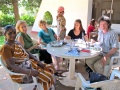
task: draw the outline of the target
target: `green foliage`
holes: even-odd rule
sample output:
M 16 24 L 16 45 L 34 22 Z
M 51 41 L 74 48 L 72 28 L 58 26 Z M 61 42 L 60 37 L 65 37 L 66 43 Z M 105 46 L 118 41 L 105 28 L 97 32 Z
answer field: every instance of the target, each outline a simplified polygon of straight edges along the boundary
M 13 15 L 2 14 L 0 17 L 0 26 L 4 26 L 9 24 L 14 25 L 15 25 L 15 19 Z
M 19 3 L 19 5 L 24 7 L 27 11 L 31 13 L 35 13 L 39 11 L 38 10 L 42 1 L 43 0 L 20 0 Z
M 4 43 L 5 41 L 5 37 L 4 36 L 0 36 L 0 49 L 1 47 Z
M 43 19 L 48 23 L 46 24 L 51 25 L 53 21 L 53 19 L 52 14 L 48 11 L 47 10 L 44 14 L 44 15 Z
M 13 15 L 14 14 L 13 9 L 13 4 L 14 3 L 17 2 L 18 2 L 18 8 L 22 7 L 26 9 L 24 10 L 28 10 L 26 11 L 31 14 L 36 13 L 37 13 L 39 8 L 42 1 L 43 0 L 4 0 L 0 0 L 0 11 L 2 11 L 2 13 L 7 14 Z M 12 3 L 12 1 L 14 2 Z
M 3 27 L 9 24 L 11 25 L 15 25 L 16 21 L 15 23 L 15 19 L 13 15 L 2 14 L 1 16 L 0 14 L 0 26 Z M 23 15 L 22 17 L 21 15 L 21 20 L 25 20 L 29 26 L 32 26 L 35 20 L 35 17 L 27 15 Z
M 0 0 L 0 11 L 1 11 L 5 14 L 12 14 L 13 13 L 13 9 L 12 0 Z
M 21 20 L 25 20 L 29 26 L 32 26 L 34 24 L 35 18 L 36 17 L 26 15 L 22 15 L 24 16 L 21 16 Z

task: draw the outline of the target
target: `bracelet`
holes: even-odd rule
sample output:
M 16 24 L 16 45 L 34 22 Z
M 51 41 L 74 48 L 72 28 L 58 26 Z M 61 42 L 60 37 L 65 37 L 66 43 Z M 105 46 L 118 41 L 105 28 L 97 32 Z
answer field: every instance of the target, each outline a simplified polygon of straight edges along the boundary
M 30 76 L 31 72 L 31 68 L 30 71 L 28 75 Z

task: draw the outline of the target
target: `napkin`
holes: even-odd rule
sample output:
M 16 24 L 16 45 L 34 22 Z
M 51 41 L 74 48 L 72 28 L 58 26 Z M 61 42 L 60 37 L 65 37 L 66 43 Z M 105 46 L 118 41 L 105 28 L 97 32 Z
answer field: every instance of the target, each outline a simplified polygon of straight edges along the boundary
M 76 48 L 72 48 L 71 50 L 68 50 L 68 52 L 64 53 L 71 56 L 79 56 L 80 55 L 80 51 Z
M 84 49 L 80 50 L 83 52 L 87 52 L 90 53 L 90 50 Z

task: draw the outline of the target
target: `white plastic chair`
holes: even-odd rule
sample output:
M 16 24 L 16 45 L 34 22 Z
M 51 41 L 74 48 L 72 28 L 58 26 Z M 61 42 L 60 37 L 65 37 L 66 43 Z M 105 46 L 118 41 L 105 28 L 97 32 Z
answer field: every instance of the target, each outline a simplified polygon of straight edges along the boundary
M 77 82 L 76 83 L 75 90 L 79 90 L 79 88 L 82 88 L 80 89 L 85 90 L 85 87 L 98 88 L 99 87 L 103 90 L 120 90 L 120 80 L 118 79 L 114 79 L 114 76 L 118 76 L 120 79 L 120 71 L 116 70 L 113 70 L 111 76 L 110 75 L 110 80 L 100 81 L 101 82 L 90 83 L 90 82 L 85 80 L 85 79 L 80 72 L 79 74 L 78 72 Z
M 120 68 L 120 41 L 119 44 L 119 51 L 118 49 L 119 55 L 117 56 L 115 56 L 111 58 L 109 65 L 106 65 L 104 68 L 104 75 L 109 76 L 111 72 L 111 70 L 116 68 Z M 114 60 L 118 60 L 119 61 L 115 64 L 114 65 Z
M 23 86 L 24 87 L 29 87 L 29 85 L 35 86 L 36 84 L 38 89 L 39 90 L 44 90 L 41 84 L 36 82 L 38 81 L 37 80 L 34 76 L 33 79 L 33 83 L 23 84 L 22 84 L 15 82 L 12 80 L 13 82 L 13 90 L 21 90 Z M 11 71 L 6 67 L 5 63 L 2 59 L 0 55 L 0 64 L 2 65 L 6 72 L 7 72 L 11 75 L 26 75 L 21 73 L 16 73 Z
M 39 55 L 37 54 L 31 54 L 33 55 L 38 59 L 39 59 Z

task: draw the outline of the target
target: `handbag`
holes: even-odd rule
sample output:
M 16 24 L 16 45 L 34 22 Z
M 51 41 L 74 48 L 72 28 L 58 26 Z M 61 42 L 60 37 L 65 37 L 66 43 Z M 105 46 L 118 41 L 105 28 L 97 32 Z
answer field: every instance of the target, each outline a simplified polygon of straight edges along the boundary
M 24 69 L 32 69 L 31 63 L 29 59 L 24 59 L 26 60 L 23 62 L 21 62 L 23 63 L 18 66 Z M 33 81 L 33 80 L 32 76 L 27 75 L 23 75 L 22 78 L 22 83 L 32 83 Z
M 90 78 L 90 83 L 98 82 L 101 81 L 108 80 L 108 76 L 107 78 L 105 75 L 97 73 L 98 72 L 90 72 L 90 76 L 89 74 Z

